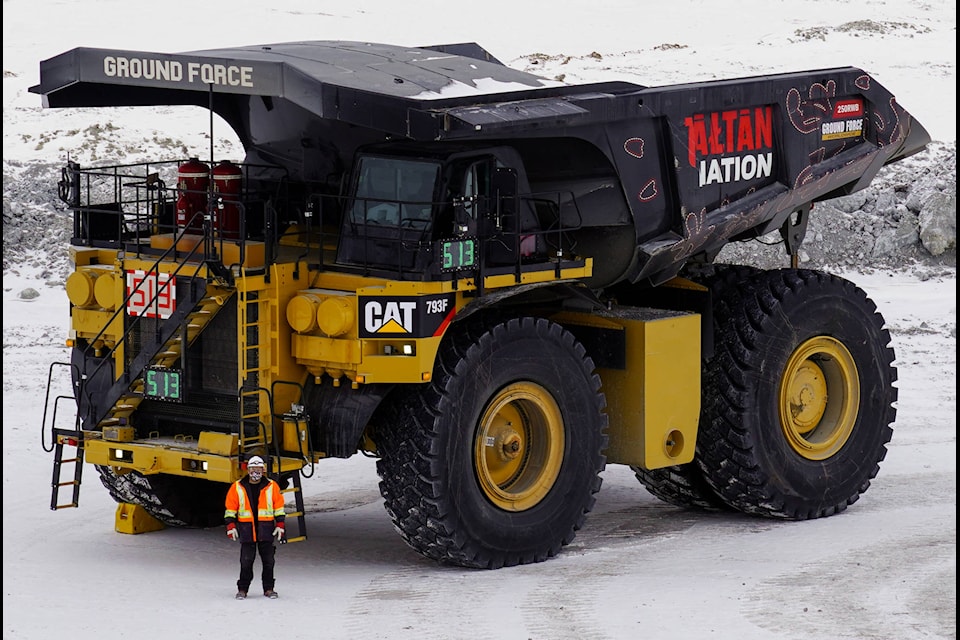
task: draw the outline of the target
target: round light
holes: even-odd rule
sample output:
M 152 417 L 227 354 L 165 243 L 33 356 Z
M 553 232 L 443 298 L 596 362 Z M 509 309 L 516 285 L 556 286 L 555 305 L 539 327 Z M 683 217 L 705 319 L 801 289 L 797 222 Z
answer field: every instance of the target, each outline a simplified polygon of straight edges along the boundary
M 72 304 L 78 307 L 87 307 L 92 305 L 95 300 L 94 288 L 97 277 L 96 273 L 86 269 L 80 269 L 69 275 L 66 281 L 65 287 L 68 298 Z
M 355 314 L 351 302 L 342 295 L 325 299 L 319 307 L 317 314 L 317 321 L 322 332 L 328 336 L 333 337 L 346 333 L 354 324 Z
M 288 323 L 295 332 L 302 333 L 307 333 L 312 331 L 317 328 L 317 324 L 316 320 L 318 307 L 320 306 L 321 298 L 312 294 L 301 294 L 294 297 L 287 306 L 286 311 L 286 316 Z
M 94 288 L 95 297 L 98 305 L 105 310 L 111 311 L 115 309 L 117 297 L 117 277 L 113 274 L 107 274 L 97 278 Z

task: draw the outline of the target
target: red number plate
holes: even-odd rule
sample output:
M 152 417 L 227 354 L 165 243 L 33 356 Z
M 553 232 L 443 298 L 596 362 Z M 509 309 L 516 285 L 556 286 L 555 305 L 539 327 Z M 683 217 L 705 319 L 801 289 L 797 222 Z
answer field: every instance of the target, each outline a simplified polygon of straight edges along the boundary
M 126 290 L 128 298 L 127 313 L 132 316 L 141 316 L 157 318 L 169 318 L 176 309 L 176 301 L 175 278 L 167 274 L 146 273 L 142 270 L 126 271 Z

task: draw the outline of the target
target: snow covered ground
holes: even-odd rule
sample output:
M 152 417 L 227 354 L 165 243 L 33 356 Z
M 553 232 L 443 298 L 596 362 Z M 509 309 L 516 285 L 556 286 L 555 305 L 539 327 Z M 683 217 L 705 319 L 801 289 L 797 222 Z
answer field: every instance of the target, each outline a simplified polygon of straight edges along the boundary
M 489 572 L 437 567 L 405 546 L 382 508 L 373 461 L 364 457 L 320 462 L 315 477 L 304 481 L 309 539 L 278 549 L 278 600 L 233 601 L 239 550 L 218 530 L 167 530 L 134 536 L 114 532 L 116 506 L 88 467 L 78 509 L 49 510 L 52 459 L 41 426 L 49 363 L 66 359 L 67 302 L 62 283 L 66 252 L 49 171 L 69 156 L 84 163 L 174 157 L 209 148 L 208 115 L 193 109 L 43 110 L 27 88 L 37 82 L 39 62 L 75 46 L 175 51 L 308 39 L 359 40 L 415 45 L 476 41 L 507 64 L 566 82 L 624 79 L 647 85 L 851 65 L 870 71 L 930 131 L 939 152 L 927 159 L 956 200 L 956 4 L 944 1 L 745 0 L 735 5 L 702 1 L 598 0 L 577 5 L 495 0 L 462 7 L 432 0 L 410 3 L 363 0 L 350 4 L 308 1 L 201 3 L 173 0 L 159 5 L 119 0 L 76 2 L 4 0 L 3 539 L 3 640 L 45 640 L 50 637 L 155 639 L 231 637 L 542 640 L 635 638 L 773 640 L 906 640 L 956 637 L 956 271 L 954 254 L 855 269 L 839 255 L 828 260 L 871 295 L 888 322 L 897 356 L 899 400 L 893 439 L 879 475 L 861 499 L 839 516 L 799 523 L 682 511 L 649 496 L 626 466 L 610 465 L 588 524 L 560 556 L 544 563 Z M 218 123 L 214 136 L 219 157 L 240 155 L 233 135 Z M 28 286 L 40 294 L 29 302 L 18 297 Z
M 4 640 L 44 640 L 55 637 L 167 640 L 172 635 L 199 638 L 231 638 L 246 632 L 286 638 L 488 640 L 674 639 L 805 640 L 913 640 L 956 637 L 956 272 L 845 274 L 870 293 L 887 320 L 897 356 L 899 399 L 894 435 L 879 474 L 863 497 L 839 516 L 797 523 L 776 522 L 745 516 L 681 511 L 648 495 L 626 466 L 609 465 L 596 507 L 574 542 L 556 558 L 539 564 L 487 572 L 439 567 L 410 550 L 393 530 L 381 503 L 373 460 L 359 456 L 320 462 L 315 477 L 305 480 L 308 540 L 278 548 L 278 600 L 233 601 L 239 553 L 221 529 L 160 531 L 133 536 L 114 532 L 116 505 L 87 468 L 78 509 L 49 510 L 52 457 L 41 449 L 40 421 L 49 363 L 68 358 L 62 341 L 66 298 L 60 290 L 46 290 L 33 302 L 18 301 L 9 289 L 4 291 L 3 363 L 4 590 Z

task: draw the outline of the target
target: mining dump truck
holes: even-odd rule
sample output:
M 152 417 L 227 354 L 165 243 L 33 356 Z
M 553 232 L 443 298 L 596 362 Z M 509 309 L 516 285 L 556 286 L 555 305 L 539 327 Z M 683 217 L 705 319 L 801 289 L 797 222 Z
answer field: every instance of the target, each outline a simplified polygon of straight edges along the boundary
M 895 419 L 895 357 L 884 321 L 866 292 L 841 277 L 797 265 L 813 203 L 863 190 L 882 167 L 924 149 L 930 136 L 867 71 L 845 67 L 657 87 L 617 81 L 570 86 L 507 67 L 474 42 L 416 48 L 361 42 L 311 41 L 174 53 L 77 48 L 41 62 L 37 93 L 52 108 L 192 105 L 218 115 L 236 131 L 246 157 L 220 159 L 202 151 L 154 162 L 90 167 L 66 161 L 57 189 L 72 216 L 69 361 L 51 364 L 51 380 L 67 380 L 65 395 L 48 385 L 42 434 L 54 458 L 51 508 L 77 507 L 83 466 L 91 464 L 127 519 L 140 523 L 203 528 L 222 525 L 224 492 L 254 454 L 269 460 L 270 472 L 292 496 L 303 540 L 303 481 L 323 459 L 373 456 L 387 515 L 407 546 L 442 564 L 492 569 L 547 560 L 572 541 L 595 503 L 606 464 L 628 465 L 643 488 L 677 507 L 737 511 L 773 519 L 802 520 L 834 515 L 858 500 L 880 469 Z M 723 246 L 778 232 L 785 248 L 783 268 L 771 270 L 714 262 Z

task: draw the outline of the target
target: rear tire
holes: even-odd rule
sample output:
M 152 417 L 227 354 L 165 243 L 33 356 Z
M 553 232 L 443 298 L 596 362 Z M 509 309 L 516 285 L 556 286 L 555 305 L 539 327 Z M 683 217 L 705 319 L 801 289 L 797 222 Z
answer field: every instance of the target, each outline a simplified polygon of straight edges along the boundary
M 730 507 L 720 499 L 705 479 L 696 461 L 689 463 L 648 470 L 638 466 L 631 466 L 635 476 L 649 493 L 664 502 L 685 509 L 698 509 L 708 511 L 729 511 Z
M 152 516 L 166 525 L 172 527 L 207 528 L 223 525 L 225 498 L 229 485 L 193 478 L 161 474 L 147 476 L 135 471 L 119 475 L 111 467 L 97 465 L 102 483 L 117 503 L 129 503 L 141 506 Z
M 728 321 L 722 324 L 717 341 L 717 355 L 711 366 L 704 395 L 706 418 L 700 428 L 698 454 L 707 481 L 727 504 L 746 513 L 799 521 L 836 514 L 855 502 L 877 474 L 892 435 L 897 390 L 893 385 L 897 378 L 889 334 L 874 303 L 853 282 L 812 270 L 783 269 L 759 275 L 739 285 L 740 304 L 730 309 Z
M 731 509 L 716 493 L 705 478 L 697 456 L 691 463 L 648 470 L 638 466 L 630 466 L 637 478 L 648 492 L 664 502 L 681 508 L 714 511 L 726 511 Z M 730 309 L 737 307 L 739 294 L 737 288 L 738 283 L 761 272 L 759 268 L 743 265 L 721 264 L 688 265 L 680 275 L 710 289 L 713 330 L 716 335 L 719 326 L 727 321 Z M 702 371 L 704 379 L 710 368 L 710 359 L 704 359 Z M 701 411 L 701 424 L 705 416 Z
M 432 383 L 396 405 L 393 417 L 382 423 L 375 436 L 381 456 L 377 468 L 386 509 L 403 539 L 420 554 L 444 564 L 491 569 L 546 560 L 572 541 L 594 504 L 605 464 L 606 428 L 605 402 L 592 361 L 569 331 L 547 320 L 527 317 L 454 329 L 439 353 Z

